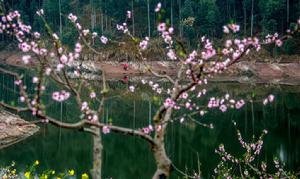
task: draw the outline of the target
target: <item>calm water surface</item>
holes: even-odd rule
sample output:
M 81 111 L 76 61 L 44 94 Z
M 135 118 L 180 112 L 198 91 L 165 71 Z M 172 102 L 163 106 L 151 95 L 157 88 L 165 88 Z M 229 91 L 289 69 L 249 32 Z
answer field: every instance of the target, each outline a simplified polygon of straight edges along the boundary
M 251 140 L 253 135 L 259 135 L 263 129 L 267 129 L 269 132 L 265 139 L 265 143 L 262 154 L 259 159 L 272 162 L 274 156 L 278 156 L 288 170 L 300 170 L 300 88 L 296 87 L 256 85 L 256 86 L 236 84 L 214 84 L 209 87 L 211 91 L 208 96 L 212 95 L 216 96 L 230 92 L 231 96 L 247 98 L 247 94 L 256 95 L 258 99 L 271 93 L 276 95 L 275 103 L 264 107 L 260 102 L 253 104 L 249 103 L 240 110 L 230 111 L 224 114 L 218 111 L 209 112 L 205 117 L 196 119 L 204 123 L 214 123 L 215 129 L 208 129 L 188 121 L 181 125 L 175 122 L 170 125 L 166 139 L 167 152 L 176 166 L 185 171 L 191 172 L 200 170 L 205 178 L 210 178 L 218 162 L 218 156 L 214 152 L 220 143 L 224 143 L 226 149 L 233 154 L 240 155 L 243 151 L 238 142 L 235 129 L 230 121 L 235 120 L 239 128 L 246 139 Z M 24 170 L 36 160 L 41 161 L 40 170 L 47 169 L 54 169 L 58 171 L 66 171 L 71 168 L 79 172 L 88 172 L 92 167 L 92 137 L 88 134 L 80 132 L 61 129 L 55 127 L 42 125 L 39 133 L 21 142 L 0 151 L 0 166 L 6 166 L 15 161 L 19 170 Z M 150 178 L 155 170 L 155 164 L 148 144 L 138 138 L 113 134 L 103 135 L 104 148 L 103 155 L 103 177 L 138 179 Z M 133 96 L 118 97 L 110 99 L 106 104 L 102 121 L 134 128 L 138 128 L 149 124 L 149 118 L 154 114 L 157 107 L 157 100 L 147 97 L 147 92 L 143 91 Z M 67 122 L 73 122 L 79 115 L 74 106 L 74 100 L 63 103 L 55 103 L 48 100 L 48 114 Z M 15 88 L 12 84 L 13 79 L 0 74 L 0 99 L 8 102 L 16 99 Z M 114 84 L 110 85 L 116 89 L 120 88 L 125 89 L 124 85 Z M 175 171 L 171 178 L 182 178 Z

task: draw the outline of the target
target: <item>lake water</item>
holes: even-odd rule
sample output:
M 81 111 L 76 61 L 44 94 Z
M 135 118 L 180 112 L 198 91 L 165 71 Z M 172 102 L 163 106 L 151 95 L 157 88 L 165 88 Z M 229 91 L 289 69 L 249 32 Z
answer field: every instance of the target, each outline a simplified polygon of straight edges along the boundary
M 238 142 L 235 129 L 230 121 L 235 120 L 239 128 L 246 139 L 251 140 L 252 135 L 260 136 L 262 129 L 267 129 L 269 132 L 265 139 L 264 149 L 258 160 L 264 160 L 270 163 L 276 155 L 289 170 L 299 170 L 300 164 L 300 87 L 238 84 L 209 84 L 210 92 L 208 96 L 228 93 L 237 98 L 246 98 L 254 93 L 258 99 L 273 93 L 276 97 L 275 103 L 265 106 L 260 102 L 254 103 L 248 103 L 240 110 L 230 110 L 224 114 L 218 111 L 213 111 L 201 118 L 196 119 L 202 122 L 214 124 L 214 129 L 208 129 L 188 121 L 182 124 L 175 122 L 170 125 L 166 139 L 166 148 L 168 154 L 176 166 L 182 170 L 191 173 L 198 170 L 200 162 L 200 169 L 204 178 L 211 178 L 214 169 L 218 163 L 218 156 L 214 151 L 220 143 L 224 143 L 226 149 L 233 154 L 240 155 L 243 151 Z M 24 170 L 36 160 L 41 161 L 39 170 L 52 169 L 59 171 L 66 171 L 73 168 L 80 173 L 89 171 L 92 167 L 92 136 L 79 131 L 66 130 L 43 124 L 40 131 L 33 136 L 17 144 L 11 146 L 0 151 L 0 166 L 6 166 L 15 161 L 19 170 Z M 110 133 L 103 136 L 104 149 L 103 154 L 103 165 L 102 172 L 105 178 L 134 178 L 141 179 L 150 178 L 155 170 L 155 164 L 148 144 L 139 138 Z M 147 90 L 142 90 L 134 95 L 130 94 L 112 98 L 108 100 L 101 120 L 128 127 L 137 128 L 149 125 L 149 118 L 153 116 L 157 108 L 157 98 L 149 98 Z M 61 104 L 53 102 L 46 98 L 48 114 L 67 122 L 78 121 L 79 112 L 74 106 L 74 101 L 70 100 Z M 13 79 L 0 73 L 0 99 L 8 102 L 16 100 L 16 89 L 13 84 Z M 126 85 L 114 82 L 109 84 L 116 95 L 124 93 Z M 172 178 L 182 178 L 178 173 L 173 172 Z M 27 76 L 27 81 L 31 80 Z

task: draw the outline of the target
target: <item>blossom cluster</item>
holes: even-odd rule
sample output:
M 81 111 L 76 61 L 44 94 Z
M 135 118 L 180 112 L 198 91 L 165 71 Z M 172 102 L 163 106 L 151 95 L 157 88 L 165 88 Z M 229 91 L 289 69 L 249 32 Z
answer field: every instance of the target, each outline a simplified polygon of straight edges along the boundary
M 272 103 L 274 101 L 275 97 L 273 94 L 270 94 L 268 97 L 263 100 L 263 105 L 267 105 L 268 103 Z
M 143 85 L 148 84 L 149 86 L 149 88 L 150 86 L 152 90 L 158 94 L 161 94 L 163 91 L 163 87 L 162 87 L 157 83 L 155 83 L 151 80 L 148 81 L 143 79 L 141 80 L 142 84 L 145 84 Z M 170 89 L 168 93 L 169 95 L 170 91 Z
M 70 93 L 64 90 L 60 91 L 57 91 L 52 93 L 52 99 L 59 102 L 62 102 L 68 99 L 69 99 L 70 95 Z
M 83 118 L 92 122 L 96 122 L 94 123 L 98 122 L 98 116 L 97 112 L 91 109 L 90 108 L 88 102 L 84 101 L 83 103 L 82 101 L 81 107 L 82 108 L 80 108 L 83 114 L 82 118 Z
M 275 42 L 276 46 L 281 47 L 283 45 L 283 41 L 279 38 L 279 34 L 278 33 L 274 33 L 273 35 L 268 34 L 268 36 L 267 34 L 263 42 L 266 44 L 270 44 Z
M 219 108 L 222 112 L 226 112 L 228 108 L 239 109 L 244 106 L 245 102 L 243 99 L 237 101 L 233 99 L 229 99 L 229 94 L 226 94 L 224 98 L 219 99 L 214 97 L 210 98 L 210 99 L 207 106 L 209 107 L 207 108 Z
M 262 149 L 263 143 L 263 138 L 268 132 L 267 130 L 263 130 L 263 131 L 259 138 L 256 142 L 249 143 L 245 142 L 239 130 L 237 130 L 238 139 L 241 145 L 246 151 L 242 158 L 232 155 L 225 150 L 224 144 L 220 144 L 218 148 L 214 151 L 222 158 L 220 162 L 214 170 L 216 176 L 220 176 L 228 178 L 237 178 L 237 173 L 233 171 L 235 166 L 239 167 L 239 173 L 242 177 L 251 178 L 297 178 L 293 174 L 285 171 L 277 158 L 274 158 L 273 162 L 277 171 L 273 174 L 267 172 L 267 166 L 266 162 L 262 161 L 262 162 L 258 161 L 254 163 L 255 158 L 260 154 Z M 234 125 L 237 124 L 233 121 Z
M 230 30 L 234 33 L 236 33 L 240 31 L 240 26 L 236 24 L 232 23 L 233 24 L 228 24 L 227 26 L 223 26 L 223 32 L 228 34 L 229 32 L 230 34 Z

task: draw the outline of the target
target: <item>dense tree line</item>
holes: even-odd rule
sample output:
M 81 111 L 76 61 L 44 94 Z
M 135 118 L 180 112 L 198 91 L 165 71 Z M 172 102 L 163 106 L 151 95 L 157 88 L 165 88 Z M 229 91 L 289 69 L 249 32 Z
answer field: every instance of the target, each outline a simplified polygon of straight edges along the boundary
M 155 36 L 157 33 L 156 23 L 158 18 L 154 11 L 155 6 L 158 2 L 162 2 L 163 7 L 165 10 L 165 16 L 170 24 L 174 26 L 179 37 L 183 38 L 188 42 L 194 42 L 202 36 L 206 35 L 212 38 L 222 38 L 222 25 L 232 22 L 238 23 L 241 27 L 241 31 L 243 35 L 264 35 L 275 32 L 284 33 L 286 29 L 291 28 L 292 22 L 296 22 L 300 15 L 300 0 L 160 0 L 66 0 L 7 0 L 6 5 L 12 9 L 19 9 L 28 23 L 32 25 L 35 30 L 43 30 L 43 25 L 39 21 L 35 13 L 37 9 L 43 8 L 47 15 L 47 19 L 53 29 L 62 36 L 65 41 L 69 41 L 73 37 L 75 32 L 73 27 L 68 22 L 66 16 L 71 12 L 76 14 L 80 17 L 80 21 L 87 27 L 101 34 L 111 35 L 116 33 L 115 26 L 119 23 L 123 22 L 126 17 L 126 13 L 128 10 L 133 12 L 133 17 L 129 24 L 129 29 L 137 36 Z

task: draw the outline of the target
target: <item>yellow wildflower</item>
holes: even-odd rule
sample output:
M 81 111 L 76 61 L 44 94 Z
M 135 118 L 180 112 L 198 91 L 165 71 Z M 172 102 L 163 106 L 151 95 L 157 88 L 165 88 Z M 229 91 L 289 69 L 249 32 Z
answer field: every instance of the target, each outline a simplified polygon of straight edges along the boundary
M 24 173 L 25 178 L 28 179 L 30 178 L 31 173 L 28 171 Z
M 48 179 L 48 175 L 47 174 L 43 174 L 41 177 L 41 179 Z
M 34 164 L 35 165 L 39 165 L 39 161 L 37 159 Z
M 55 174 L 55 170 L 52 170 L 51 173 L 53 176 Z
M 83 175 L 82 173 L 81 179 L 89 179 L 89 178 L 88 174 L 84 173 Z
M 72 176 L 75 174 L 75 171 L 72 169 L 73 170 L 69 170 L 68 173 L 71 177 Z

